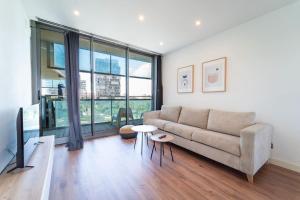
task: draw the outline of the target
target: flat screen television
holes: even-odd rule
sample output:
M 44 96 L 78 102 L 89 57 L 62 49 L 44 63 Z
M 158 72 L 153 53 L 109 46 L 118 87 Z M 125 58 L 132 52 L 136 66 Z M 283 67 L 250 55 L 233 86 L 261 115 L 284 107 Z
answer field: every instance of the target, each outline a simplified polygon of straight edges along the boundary
M 16 160 L 16 164 L 15 168 L 22 168 L 26 167 L 29 160 L 36 147 L 39 143 L 40 131 L 39 104 L 35 104 L 25 108 L 20 108 L 17 117 L 17 147 Z

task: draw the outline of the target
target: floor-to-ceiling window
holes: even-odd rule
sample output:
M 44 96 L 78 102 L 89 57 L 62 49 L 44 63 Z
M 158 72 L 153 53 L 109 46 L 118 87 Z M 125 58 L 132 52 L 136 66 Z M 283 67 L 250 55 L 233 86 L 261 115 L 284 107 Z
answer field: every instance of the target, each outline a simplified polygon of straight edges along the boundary
M 126 109 L 126 49 L 109 45 L 97 41 L 93 43 L 94 81 L 94 132 L 97 134 L 107 130 L 112 131 L 117 129 L 120 125 L 124 124 L 124 118 L 126 122 L 126 114 L 122 115 L 122 110 Z
M 48 135 L 55 134 L 57 138 L 66 137 L 68 132 L 67 130 L 68 124 L 68 117 L 66 96 L 66 92 L 65 88 L 66 84 L 65 79 L 65 65 L 64 42 L 64 37 L 63 33 L 44 29 L 40 29 L 40 72 L 41 86 L 40 95 L 42 124 L 43 134 Z
M 152 88 L 153 84 L 153 56 L 141 52 L 135 51 L 127 47 L 108 43 L 85 35 L 81 35 L 79 46 L 80 90 L 80 113 L 82 134 L 85 136 L 97 136 L 113 134 L 117 133 L 120 126 L 127 124 L 142 124 L 143 113 L 152 110 L 153 106 Z M 37 38 L 39 45 L 39 55 L 40 79 L 41 83 L 40 87 L 42 126 L 43 135 L 55 134 L 57 138 L 66 138 L 68 133 L 68 120 L 66 87 L 65 80 L 65 71 L 64 30 L 41 25 L 37 30 L 38 34 Z
M 91 52 L 91 42 L 89 38 L 80 37 L 79 42 L 79 59 L 80 81 L 80 112 L 81 130 L 83 135 L 88 136 L 92 135 L 92 83 L 91 85 L 92 77 Z
M 153 60 L 151 56 L 144 55 L 140 53 L 129 52 L 129 86 L 128 84 L 129 90 L 129 114 L 132 115 L 132 119 L 128 120 L 134 124 L 138 124 L 142 123 L 142 116 L 144 112 L 151 110 L 152 106 L 152 66 Z

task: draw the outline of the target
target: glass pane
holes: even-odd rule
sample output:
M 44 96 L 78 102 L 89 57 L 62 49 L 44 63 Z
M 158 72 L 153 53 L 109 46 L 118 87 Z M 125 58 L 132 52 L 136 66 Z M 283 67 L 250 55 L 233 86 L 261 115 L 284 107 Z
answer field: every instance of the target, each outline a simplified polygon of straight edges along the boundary
M 52 96 L 50 95 L 58 96 L 59 93 L 64 95 L 66 94 L 65 85 L 65 80 L 54 80 L 48 79 L 44 78 L 46 79 L 42 79 L 41 83 L 41 87 L 42 87 L 41 93 L 43 96 L 48 95 Z M 60 73 L 64 73 L 64 71 L 62 70 L 55 70 Z
M 59 100 L 57 101 L 53 101 L 54 105 L 55 114 L 56 118 L 56 127 L 64 127 L 68 126 L 68 116 L 67 101 L 65 100 Z
M 90 58 L 91 54 L 90 49 L 90 40 L 83 38 L 80 37 L 79 44 L 79 67 L 81 72 L 80 73 L 80 110 L 81 130 L 82 134 L 86 136 L 88 135 L 92 135 L 91 118 L 92 113 L 91 110 L 91 103 L 92 105 L 91 96 L 91 73 Z
M 126 100 L 124 99 L 122 100 L 112 100 L 112 125 L 117 128 L 122 126 L 126 124 Z
M 86 73 L 80 72 L 80 100 L 81 98 L 80 105 L 80 110 L 81 124 L 90 124 L 91 122 L 91 77 L 90 73 Z
M 132 113 L 132 120 L 130 116 L 129 119 L 130 121 L 131 119 L 131 124 L 142 124 L 142 116 L 144 112 L 146 112 L 151 111 L 152 105 L 152 100 L 150 99 L 130 99 L 129 102 L 129 108 L 130 106 L 129 112 L 129 116 L 131 111 Z
M 90 73 L 80 72 L 80 99 L 90 100 L 91 98 L 91 75 Z
M 64 34 L 56 32 L 42 29 L 40 33 L 41 38 L 40 45 L 40 54 L 41 68 L 41 101 L 42 107 L 41 111 L 42 119 L 42 129 L 44 135 L 54 134 L 58 137 L 64 137 L 68 135 L 68 115 L 66 93 L 65 70 L 64 71 L 65 63 L 64 40 Z
M 95 104 L 94 108 L 95 122 L 95 132 L 99 132 L 111 129 L 114 129 L 125 123 L 124 118 L 126 122 L 126 112 L 124 116 L 119 115 L 119 111 L 121 107 L 126 109 L 126 101 L 121 99 L 125 99 L 126 90 L 126 86 L 125 77 L 111 75 L 95 74 L 94 83 L 95 84 L 94 89 Z
M 94 119 L 95 123 L 111 122 L 111 112 L 112 114 L 111 105 L 111 100 L 95 100 L 94 107 L 95 117 Z
M 91 102 L 86 100 L 81 100 L 80 103 L 80 114 L 81 124 L 90 124 L 91 122 Z
M 64 46 L 63 44 L 53 43 L 54 57 L 54 67 L 61 68 L 65 68 L 65 53 Z
M 126 62 L 124 57 L 114 56 L 112 54 L 111 59 L 111 69 L 112 67 L 111 72 L 113 74 L 124 75 L 126 74 L 125 69 L 126 71 L 126 65 L 125 67 L 126 63 L 125 65 Z
M 117 100 L 113 100 L 109 99 L 110 100 L 106 100 L 102 99 L 104 100 L 95 100 L 95 107 L 94 105 L 95 113 L 95 123 L 99 125 L 97 126 L 100 127 L 100 123 L 109 123 L 105 125 L 111 128 L 114 126 L 118 126 L 124 124 L 125 126 L 126 118 L 126 111 L 124 113 L 124 110 L 126 110 L 126 100 L 124 99 Z
M 152 93 L 152 80 L 150 79 L 131 78 L 129 78 L 129 79 L 129 96 L 132 97 L 132 96 L 139 97 L 151 97 Z
M 91 71 L 90 58 L 90 53 L 91 55 L 90 48 L 90 40 L 84 39 L 85 38 L 80 38 L 79 45 L 80 45 L 79 54 L 79 66 L 80 70 L 89 71 Z
M 107 45 L 99 43 L 94 43 L 94 56 L 95 72 L 104 73 L 110 74 L 125 75 L 126 69 L 126 62 L 125 57 L 126 53 L 125 49 L 120 48 Z
M 135 53 L 130 53 L 129 56 L 129 76 L 151 78 L 152 68 L 152 57 L 147 56 Z
M 115 116 L 115 119 L 118 115 L 119 114 L 122 119 L 121 118 L 122 122 L 124 119 L 126 122 L 126 116 L 124 117 L 125 116 L 121 116 L 120 111 L 121 113 L 120 109 L 123 110 L 121 109 L 126 109 L 126 100 L 112 100 L 112 111 L 113 119 Z
M 95 66 L 95 72 L 106 73 L 110 73 L 110 55 L 108 54 L 96 52 L 94 52 Z
M 95 83 L 94 89 L 94 93 L 95 99 L 99 99 L 105 97 L 118 97 L 122 96 L 125 97 L 126 91 L 126 86 L 125 77 L 119 76 L 107 75 L 99 74 L 95 74 L 94 77 L 94 85 Z

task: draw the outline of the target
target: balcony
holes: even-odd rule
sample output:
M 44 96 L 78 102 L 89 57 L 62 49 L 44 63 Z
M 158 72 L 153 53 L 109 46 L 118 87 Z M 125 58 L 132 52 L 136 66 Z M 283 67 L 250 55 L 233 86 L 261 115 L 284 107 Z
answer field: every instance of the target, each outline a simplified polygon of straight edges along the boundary
M 85 136 L 91 136 L 93 131 L 93 135 L 105 135 L 108 131 L 112 133 L 117 133 L 119 127 L 126 124 L 126 114 L 120 112 L 126 110 L 126 99 L 94 99 L 94 106 L 93 119 L 94 123 L 92 128 L 92 103 L 91 99 L 82 99 L 80 102 L 80 113 L 82 134 Z M 67 104 L 66 99 L 61 97 L 55 96 L 44 96 L 42 99 L 42 127 L 43 135 L 51 135 L 55 134 L 56 138 L 67 137 L 68 135 L 68 119 Z M 133 99 L 129 99 L 128 124 L 142 124 L 142 119 L 143 113 L 151 110 L 152 106 L 152 100 L 149 98 L 142 97 L 144 98 Z

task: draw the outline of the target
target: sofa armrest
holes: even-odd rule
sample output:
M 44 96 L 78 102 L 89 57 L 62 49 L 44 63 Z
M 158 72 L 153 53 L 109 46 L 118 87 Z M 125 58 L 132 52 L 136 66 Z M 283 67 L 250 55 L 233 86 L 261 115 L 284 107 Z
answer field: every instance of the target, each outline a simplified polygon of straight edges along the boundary
M 267 162 L 270 157 L 271 151 L 271 141 L 273 129 L 270 125 L 266 124 L 258 123 L 241 130 L 240 145 L 241 143 L 241 170 L 247 174 L 252 176 Z
M 155 111 L 145 112 L 143 115 L 143 120 L 144 122 L 150 119 L 158 119 L 160 115 L 160 110 Z

